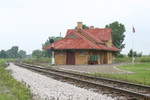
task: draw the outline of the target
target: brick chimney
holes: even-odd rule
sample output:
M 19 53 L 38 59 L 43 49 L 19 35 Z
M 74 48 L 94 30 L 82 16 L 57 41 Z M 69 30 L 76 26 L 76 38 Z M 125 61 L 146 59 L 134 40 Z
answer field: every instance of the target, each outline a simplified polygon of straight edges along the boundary
M 77 22 L 77 29 L 82 29 L 82 22 Z
M 90 26 L 90 29 L 94 29 L 94 26 Z

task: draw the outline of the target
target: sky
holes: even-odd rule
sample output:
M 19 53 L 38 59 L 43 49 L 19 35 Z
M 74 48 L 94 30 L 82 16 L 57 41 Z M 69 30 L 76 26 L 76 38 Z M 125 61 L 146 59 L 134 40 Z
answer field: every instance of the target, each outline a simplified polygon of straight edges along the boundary
M 120 23 L 124 24 L 126 29 L 124 42 L 125 46 L 121 53 L 127 54 L 132 47 L 132 38 L 133 40 L 133 49 L 139 53 L 141 52 L 145 55 L 149 55 L 150 53 L 150 0 L 0 0 L 0 50 L 7 50 L 14 46 L 19 46 L 19 50 L 26 50 L 27 54 L 31 54 L 33 50 L 39 49 L 42 50 L 42 44 L 47 40 L 49 36 L 59 36 L 61 31 L 62 36 L 64 37 L 68 29 L 74 29 L 79 21 L 89 26 L 93 26 L 103 28 L 108 24 L 117 21 Z M 132 32 L 132 25 L 135 29 L 135 33 Z

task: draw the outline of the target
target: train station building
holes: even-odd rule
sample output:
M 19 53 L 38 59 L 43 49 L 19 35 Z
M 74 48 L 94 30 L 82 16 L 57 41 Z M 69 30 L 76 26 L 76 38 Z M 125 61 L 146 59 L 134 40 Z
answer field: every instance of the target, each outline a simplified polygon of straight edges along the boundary
M 116 48 L 112 43 L 113 39 L 112 34 L 112 29 L 110 28 L 94 28 L 94 26 L 90 26 L 90 29 L 82 29 L 82 22 L 78 22 L 77 25 L 77 29 L 68 29 L 68 30 L 65 37 L 62 39 L 56 42 L 54 42 L 55 53 L 55 64 L 65 64 L 69 65 L 86 64 L 110 64 L 114 61 L 113 60 L 115 53 L 120 51 L 120 49 Z M 51 45 L 48 46 L 43 49 L 47 50 L 51 50 L 49 49 L 53 46 Z

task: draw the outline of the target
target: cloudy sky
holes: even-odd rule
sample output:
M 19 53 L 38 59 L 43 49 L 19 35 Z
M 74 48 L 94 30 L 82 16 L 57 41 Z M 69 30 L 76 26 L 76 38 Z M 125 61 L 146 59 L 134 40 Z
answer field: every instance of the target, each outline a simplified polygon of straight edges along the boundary
M 150 54 L 150 0 L 0 0 L 0 50 L 5 49 L 3 50 L 7 50 L 14 46 L 19 46 L 19 49 L 25 50 L 29 55 L 33 50 L 42 48 L 42 44 L 46 41 L 49 36 L 59 36 L 60 32 L 62 33 L 62 36 L 65 36 L 67 29 L 73 29 L 78 21 L 82 21 L 85 24 L 90 26 L 91 25 L 96 26 L 94 27 L 104 28 L 106 24 L 113 23 L 111 22 L 117 21 L 125 25 L 126 30 L 125 35 L 125 41 L 126 47 L 122 51 L 123 54 L 127 54 L 132 47 L 132 26 L 134 26 L 136 33 L 134 33 L 134 49 L 138 52 L 143 52 L 143 54 Z

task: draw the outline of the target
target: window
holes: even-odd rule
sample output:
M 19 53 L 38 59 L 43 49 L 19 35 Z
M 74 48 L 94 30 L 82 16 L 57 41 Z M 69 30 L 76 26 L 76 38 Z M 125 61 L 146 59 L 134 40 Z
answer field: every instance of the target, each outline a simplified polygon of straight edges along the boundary
M 83 50 L 80 50 L 79 53 L 79 55 L 83 55 Z
M 62 50 L 59 50 L 58 53 L 58 55 L 62 55 Z

